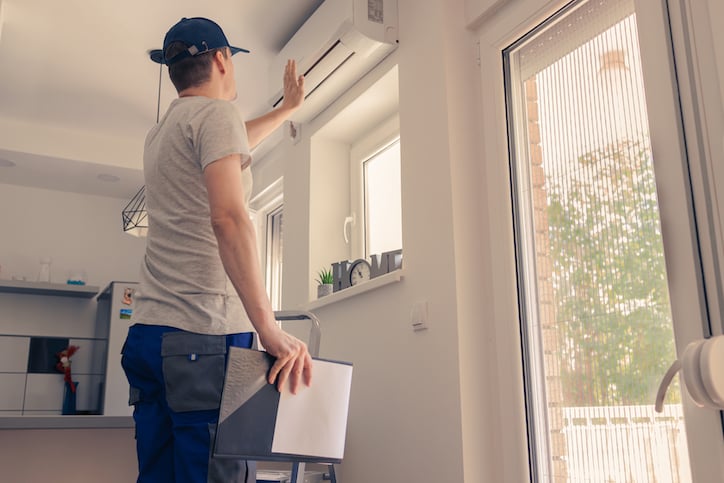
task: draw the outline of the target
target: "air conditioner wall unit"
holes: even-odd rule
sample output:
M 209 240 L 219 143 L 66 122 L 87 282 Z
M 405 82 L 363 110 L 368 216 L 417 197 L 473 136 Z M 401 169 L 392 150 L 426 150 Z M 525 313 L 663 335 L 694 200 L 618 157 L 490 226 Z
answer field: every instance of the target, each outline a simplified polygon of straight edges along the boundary
M 270 66 L 270 79 L 275 79 L 282 73 L 288 59 L 296 59 L 299 73 L 305 75 L 305 103 L 291 118 L 296 122 L 307 122 L 315 117 L 395 49 L 398 42 L 397 13 L 397 0 L 325 0 L 294 35 L 272 62 Z M 273 108 L 279 106 L 283 100 L 283 88 L 276 88 L 270 92 L 270 102 Z

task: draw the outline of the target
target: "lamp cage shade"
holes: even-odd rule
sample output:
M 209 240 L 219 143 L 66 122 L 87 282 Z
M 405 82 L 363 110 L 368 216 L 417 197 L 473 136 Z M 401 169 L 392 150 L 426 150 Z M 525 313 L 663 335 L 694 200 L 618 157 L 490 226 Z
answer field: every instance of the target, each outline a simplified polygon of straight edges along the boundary
M 136 236 L 145 236 L 148 229 L 148 214 L 146 210 L 145 185 L 140 188 L 140 190 L 134 196 L 122 211 L 122 226 L 124 232 Z

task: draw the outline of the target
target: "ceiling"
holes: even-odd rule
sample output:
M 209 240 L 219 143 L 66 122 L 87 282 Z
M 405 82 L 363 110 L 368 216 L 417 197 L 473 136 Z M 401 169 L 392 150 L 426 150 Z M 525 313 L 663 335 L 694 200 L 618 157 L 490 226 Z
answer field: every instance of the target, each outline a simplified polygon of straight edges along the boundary
M 281 83 L 282 72 L 269 76 L 269 62 L 323 0 L 219 0 L 205 2 L 182 0 L 126 0 L 122 2 L 103 0 L 0 0 L 0 182 L 125 198 L 130 196 L 142 185 L 141 160 L 143 141 L 147 130 L 156 122 L 160 67 L 148 59 L 147 50 L 161 47 L 165 31 L 182 17 L 203 16 L 216 20 L 223 28 L 232 45 L 248 48 L 252 53 L 234 56 L 239 97 L 236 104 L 247 119 L 268 110 L 267 95 L 269 83 Z M 176 94 L 163 71 L 160 103 L 162 113 Z M 105 181 L 99 177 L 117 177 L 118 181 Z

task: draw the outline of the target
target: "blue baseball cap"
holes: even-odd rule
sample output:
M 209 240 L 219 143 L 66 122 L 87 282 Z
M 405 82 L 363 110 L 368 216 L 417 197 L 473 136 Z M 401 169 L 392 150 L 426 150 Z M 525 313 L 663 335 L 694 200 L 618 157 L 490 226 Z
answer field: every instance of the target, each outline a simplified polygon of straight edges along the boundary
M 228 47 L 233 55 L 240 52 L 249 53 L 249 50 L 231 46 L 220 26 L 208 18 L 196 17 L 194 18 L 183 18 L 168 31 L 164 39 L 163 49 L 154 49 L 149 52 L 151 60 L 160 64 L 171 65 L 183 59 L 201 54 L 214 49 Z M 183 42 L 188 48 L 168 60 L 164 54 L 169 45 L 175 42 Z

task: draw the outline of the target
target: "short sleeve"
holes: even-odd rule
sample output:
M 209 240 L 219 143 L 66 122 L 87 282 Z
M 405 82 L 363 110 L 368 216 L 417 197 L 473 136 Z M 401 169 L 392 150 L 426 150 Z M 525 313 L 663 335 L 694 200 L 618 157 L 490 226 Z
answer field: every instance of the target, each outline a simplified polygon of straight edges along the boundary
M 222 100 L 214 100 L 189 121 L 192 134 L 192 143 L 202 169 L 212 162 L 233 154 L 240 154 L 243 168 L 251 162 L 250 150 L 245 125 L 237 109 L 230 102 Z

